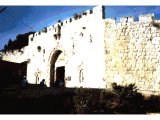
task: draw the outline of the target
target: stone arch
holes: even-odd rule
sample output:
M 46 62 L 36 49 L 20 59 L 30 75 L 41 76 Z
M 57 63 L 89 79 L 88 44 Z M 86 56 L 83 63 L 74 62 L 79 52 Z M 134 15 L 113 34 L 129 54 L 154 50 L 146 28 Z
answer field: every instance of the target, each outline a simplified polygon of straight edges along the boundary
M 55 81 L 55 71 L 56 73 L 55 68 L 55 64 L 60 54 L 62 54 L 62 50 L 58 49 L 59 50 L 53 50 L 50 54 L 48 62 L 49 64 L 49 69 L 48 67 L 49 71 L 49 74 L 50 86 L 54 86 L 53 85 Z

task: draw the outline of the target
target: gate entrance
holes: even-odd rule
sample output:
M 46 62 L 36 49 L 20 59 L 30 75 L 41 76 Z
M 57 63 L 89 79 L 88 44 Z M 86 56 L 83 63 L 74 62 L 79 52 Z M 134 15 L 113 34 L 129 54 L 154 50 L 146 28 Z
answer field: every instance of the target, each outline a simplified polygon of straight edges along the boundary
M 60 87 L 64 87 L 65 85 L 64 76 L 65 78 L 65 67 L 63 66 L 59 67 L 57 67 L 56 70 L 55 75 L 56 73 L 56 77 L 55 80 L 56 78 L 55 82 L 55 86 Z
M 60 80 L 64 81 L 65 71 L 65 67 L 63 66 L 61 67 L 57 67 L 56 70 L 56 81 Z
M 63 72 L 58 72 L 57 71 L 57 67 L 55 70 L 55 64 L 59 56 L 62 52 L 61 50 L 55 50 L 51 57 L 50 66 L 50 86 L 54 86 L 54 85 L 56 81 L 56 80 L 62 78 L 59 76 L 61 76 Z M 59 71 L 63 71 L 61 69 L 63 68 L 60 68 L 60 70 L 58 68 L 58 71 Z

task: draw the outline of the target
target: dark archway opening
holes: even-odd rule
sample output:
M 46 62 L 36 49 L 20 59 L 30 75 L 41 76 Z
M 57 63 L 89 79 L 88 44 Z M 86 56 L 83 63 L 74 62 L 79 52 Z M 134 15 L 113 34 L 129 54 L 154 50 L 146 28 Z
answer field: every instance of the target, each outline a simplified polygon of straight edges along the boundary
M 51 64 L 50 69 L 50 86 L 52 87 L 56 87 L 63 83 L 64 84 L 65 70 L 65 66 L 56 67 L 55 69 L 55 64 L 59 56 L 62 52 L 61 50 L 56 50 L 53 54 L 51 59 L 51 63 L 50 66 Z
M 57 67 L 56 70 L 55 75 L 56 73 L 55 77 L 56 75 L 55 82 L 55 87 L 65 87 L 65 83 L 64 79 L 65 75 L 65 66 L 59 66 L 61 67 Z

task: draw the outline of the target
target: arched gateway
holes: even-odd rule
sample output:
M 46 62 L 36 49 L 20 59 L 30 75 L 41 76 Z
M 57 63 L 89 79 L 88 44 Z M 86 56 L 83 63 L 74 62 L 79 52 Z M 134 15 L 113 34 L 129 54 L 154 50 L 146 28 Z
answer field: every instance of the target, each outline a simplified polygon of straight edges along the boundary
M 61 53 L 62 54 L 63 54 L 62 51 L 63 50 L 53 50 L 50 55 L 49 58 L 48 63 L 49 61 L 48 69 L 51 69 L 49 71 L 50 77 L 49 81 L 50 79 L 50 86 L 55 86 L 56 82 L 59 82 L 60 80 L 64 82 L 65 72 L 65 68 L 64 63 L 62 66 L 62 64 L 57 66 L 56 63 L 57 62 L 57 63 L 60 61 L 57 61 L 59 57 Z

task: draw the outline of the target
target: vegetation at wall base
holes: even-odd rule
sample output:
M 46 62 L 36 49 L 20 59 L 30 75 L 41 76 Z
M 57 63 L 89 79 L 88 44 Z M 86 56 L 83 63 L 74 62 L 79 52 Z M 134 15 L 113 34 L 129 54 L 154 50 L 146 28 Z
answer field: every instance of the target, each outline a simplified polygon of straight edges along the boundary
M 128 85 L 124 86 L 116 85 L 118 84 L 114 83 L 112 85 L 112 91 L 110 91 L 99 89 L 94 89 L 96 90 L 90 89 L 86 89 L 80 88 L 75 91 L 75 95 L 73 98 L 75 109 L 75 113 L 81 114 L 82 113 L 92 114 L 94 113 L 107 114 L 111 114 L 115 113 L 120 114 L 140 114 L 144 113 L 143 108 L 144 97 L 139 93 L 138 93 L 135 85 L 133 84 Z
M 10 92 L 5 91 L 0 91 L 0 93 L 5 93 L 6 92 L 6 94 L 0 94 L 0 104 L 1 108 L 0 110 L 0 114 L 141 114 L 156 113 L 160 113 L 160 96 L 157 96 L 153 95 L 149 97 L 145 97 L 141 94 L 137 92 L 137 87 L 133 84 L 122 86 L 115 83 L 112 84 L 112 88 L 111 90 L 105 89 L 100 89 L 78 88 L 70 90 L 68 89 L 70 88 L 52 88 L 54 89 L 47 88 L 36 88 L 36 90 L 32 90 L 32 88 L 26 88 L 23 90 L 18 91 L 19 92 L 15 94 L 10 88 Z M 55 92 L 57 94 L 53 94 L 55 90 L 60 92 Z M 47 91 L 46 93 L 44 95 L 44 91 Z M 53 90 L 53 92 L 48 91 Z M 15 90 L 17 91 L 17 89 L 13 89 Z M 39 96 L 37 94 L 38 92 Z M 6 95 L 9 94 L 11 95 Z M 30 95 L 32 96 L 27 96 Z

